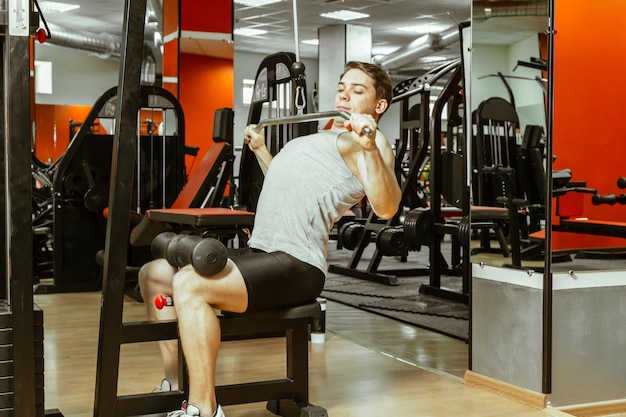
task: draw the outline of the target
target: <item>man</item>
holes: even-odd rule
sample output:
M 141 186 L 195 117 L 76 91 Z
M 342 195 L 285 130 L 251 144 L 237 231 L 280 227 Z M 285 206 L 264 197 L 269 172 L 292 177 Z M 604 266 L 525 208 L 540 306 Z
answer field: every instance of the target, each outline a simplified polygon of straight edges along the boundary
M 274 157 L 267 150 L 263 134 L 256 133 L 253 125 L 246 128 L 244 141 L 255 155 L 265 175 L 265 179 L 259 200 L 252 235 L 249 241 L 250 252 L 230 259 L 222 271 L 211 277 L 199 276 L 190 265 L 177 271 L 164 260 L 155 260 L 144 266 L 138 276 L 144 300 L 153 300 L 157 294 L 172 295 L 175 308 L 159 310 L 147 302 L 149 318 L 153 320 L 178 319 L 181 342 L 188 366 L 190 387 L 188 401 L 181 410 L 171 412 L 168 416 L 225 416 L 215 397 L 215 365 L 220 343 L 220 326 L 214 309 L 238 313 L 298 305 L 315 299 L 322 291 L 327 270 L 326 247 L 333 224 L 352 206 L 366 195 L 373 211 L 381 218 L 393 218 L 399 207 L 401 194 L 394 172 L 394 155 L 386 138 L 377 128 L 377 122 L 389 106 L 392 96 L 392 87 L 388 75 L 376 65 L 350 61 L 338 85 L 334 108 L 351 113 L 351 118 L 334 120 L 331 130 L 293 139 Z M 160 342 L 166 372 L 161 389 L 175 388 L 177 384 L 177 341 Z

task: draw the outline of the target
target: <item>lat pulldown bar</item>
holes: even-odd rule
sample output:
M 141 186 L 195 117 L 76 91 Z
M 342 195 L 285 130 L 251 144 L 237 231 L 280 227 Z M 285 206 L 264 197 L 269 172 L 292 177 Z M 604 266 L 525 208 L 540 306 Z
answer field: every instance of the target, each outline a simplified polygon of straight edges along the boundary
M 346 120 L 349 120 L 351 116 L 347 111 L 333 110 L 335 111 L 329 111 L 323 112 L 281 117 L 262 120 L 258 123 L 254 129 L 258 133 L 267 126 L 282 124 L 290 124 L 318 120 L 340 116 Z M 363 134 L 370 137 L 374 132 L 371 127 L 365 127 L 363 130 Z

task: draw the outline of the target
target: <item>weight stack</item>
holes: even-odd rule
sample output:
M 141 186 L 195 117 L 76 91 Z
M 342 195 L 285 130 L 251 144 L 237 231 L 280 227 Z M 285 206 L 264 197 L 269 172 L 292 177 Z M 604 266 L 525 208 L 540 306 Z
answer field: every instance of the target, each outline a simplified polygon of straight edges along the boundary
M 14 372 L 19 372 L 14 369 L 13 356 L 13 342 L 12 313 L 10 308 L 4 300 L 0 304 L 0 417 L 16 416 L 14 408 Z M 34 339 L 35 387 L 36 417 L 42 417 L 46 416 L 44 400 L 44 350 L 43 341 L 44 337 L 43 316 L 43 310 L 34 304 L 33 315 Z

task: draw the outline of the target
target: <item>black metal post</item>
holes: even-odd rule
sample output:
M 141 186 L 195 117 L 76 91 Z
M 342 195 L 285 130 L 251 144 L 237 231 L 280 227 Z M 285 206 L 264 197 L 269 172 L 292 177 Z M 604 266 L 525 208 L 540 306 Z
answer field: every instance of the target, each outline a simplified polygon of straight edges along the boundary
M 108 222 L 106 235 L 97 368 L 94 407 L 94 416 L 110 417 L 116 415 L 117 384 L 119 373 L 120 345 L 122 329 L 122 317 L 132 194 L 136 150 L 137 118 L 139 107 L 141 65 L 146 9 L 146 0 L 125 0 L 124 37 L 117 94 L 116 122 L 111 167 L 111 179 Z
M 549 27 L 547 28 L 548 36 L 548 112 L 546 123 L 546 178 L 545 235 L 543 291 L 543 333 L 542 356 L 542 391 L 546 394 L 551 393 L 552 371 L 552 337 L 553 315 L 553 284 L 551 268 L 552 260 L 552 223 L 551 219 L 552 207 L 552 150 L 554 99 L 554 84 L 553 80 L 554 68 L 554 37 L 556 33 L 554 23 L 554 0 L 548 0 L 548 7 Z
M 4 80 L 0 84 L 0 96 L 2 99 L 2 111 L 0 114 L 0 163 L 2 167 L 0 171 L 0 186 L 3 202 L 7 201 L 9 193 L 8 186 L 8 165 L 6 164 L 7 158 L 7 117 L 6 112 L 7 106 L 6 99 L 8 92 L 4 82 L 5 76 L 5 68 L 8 64 L 0 65 L 0 80 Z M 0 252 L 2 256 L 0 263 L 0 300 L 6 300 L 8 296 L 8 275 L 9 253 L 6 243 L 9 235 L 7 225 L 5 220 L 4 227 L 0 228 Z M 4 64 L 7 60 L 5 56 L 7 49 L 8 38 L 5 35 L 0 38 L 0 55 L 3 59 Z M 7 219 L 7 204 L 0 204 L 0 219 Z
M 3 127 L 6 156 L 4 161 L 6 180 L 5 209 L 8 215 L 5 229 L 9 235 L 6 259 L 8 263 L 7 276 L 10 284 L 9 303 L 12 313 L 14 384 L 14 407 L 21 416 L 35 416 L 36 411 L 35 390 L 33 286 L 32 220 L 30 125 L 30 43 L 29 20 L 17 20 L 19 10 L 14 17 L 8 17 L 9 22 L 16 18 L 15 26 L 27 30 L 14 32 L 9 28 L 3 38 L 5 43 L 3 53 L 4 123 Z M 30 5 L 26 3 L 24 13 L 30 14 Z

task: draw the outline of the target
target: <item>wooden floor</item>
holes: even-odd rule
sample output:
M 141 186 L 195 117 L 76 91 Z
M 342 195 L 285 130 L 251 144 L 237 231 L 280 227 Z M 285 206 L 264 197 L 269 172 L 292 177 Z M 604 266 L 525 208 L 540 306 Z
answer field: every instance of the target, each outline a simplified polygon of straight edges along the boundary
M 414 417 L 465 416 L 531 417 L 565 415 L 555 410 L 537 410 L 480 389 L 464 385 L 461 379 L 467 367 L 468 346 L 463 342 L 329 301 L 327 316 L 327 339 L 325 343 L 310 345 L 310 402 L 328 409 L 329 417 Z M 35 294 L 35 302 L 44 310 L 45 350 L 45 409 L 59 409 L 64 416 L 92 416 L 93 408 L 100 307 L 100 293 Z M 241 382 L 240 376 L 264 378 L 268 376 L 284 377 L 284 343 L 282 339 L 256 340 L 224 343 L 220 354 L 217 379 L 219 384 Z M 118 394 L 147 393 L 160 382 L 162 376 L 157 346 L 153 342 L 122 346 Z M 263 403 L 224 407 L 227 417 L 255 417 L 272 416 Z M 124 316 L 125 321 L 143 320 L 145 316 L 143 305 L 129 298 L 125 301 Z

